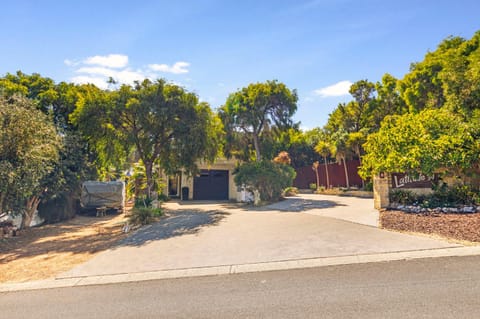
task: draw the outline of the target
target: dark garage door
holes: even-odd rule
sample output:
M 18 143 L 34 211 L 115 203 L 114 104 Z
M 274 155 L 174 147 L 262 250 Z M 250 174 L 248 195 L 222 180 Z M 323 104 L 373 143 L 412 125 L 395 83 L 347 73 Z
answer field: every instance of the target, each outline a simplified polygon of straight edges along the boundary
M 228 194 L 229 184 L 228 186 L 229 177 L 228 170 L 201 170 L 200 175 L 194 178 L 193 193 L 193 200 L 228 200 Z

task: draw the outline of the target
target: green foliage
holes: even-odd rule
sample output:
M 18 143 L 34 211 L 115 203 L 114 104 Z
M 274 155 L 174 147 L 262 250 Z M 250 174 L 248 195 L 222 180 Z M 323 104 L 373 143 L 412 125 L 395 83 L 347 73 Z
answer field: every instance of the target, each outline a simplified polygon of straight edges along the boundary
M 334 153 L 335 151 L 332 144 L 331 144 L 326 140 L 321 140 L 316 144 L 315 148 L 314 148 L 317 153 L 326 159 L 328 157 Z
M 124 140 L 125 136 L 120 133 L 111 122 L 110 117 L 114 108 L 114 93 L 109 91 L 102 90 L 91 84 L 81 86 L 78 90 L 78 97 L 76 104 L 75 110 L 70 114 L 69 119 L 75 126 L 88 143 L 90 151 L 95 154 L 95 163 L 103 180 L 110 180 L 113 171 L 113 177 L 119 173 L 119 168 L 123 167 L 131 148 L 131 144 Z
M 469 41 L 459 37 L 449 37 L 442 42 L 435 51 L 427 53 L 423 61 L 412 64 L 411 70 L 399 84 L 401 95 L 411 112 L 416 112 L 428 108 L 437 108 L 446 107 L 456 112 L 468 115 L 471 111 L 480 107 L 479 97 L 480 91 L 478 84 L 480 80 L 479 64 L 480 60 L 480 30 Z
M 78 87 L 73 84 L 61 83 L 56 85 L 53 80 L 43 77 L 36 73 L 29 75 L 19 71 L 15 74 L 8 74 L 0 79 L 0 91 L 9 99 L 16 95 L 20 95 L 29 99 L 35 108 L 45 114 L 48 122 L 55 127 L 60 142 L 58 159 L 51 163 L 52 167 L 51 171 L 42 178 L 41 184 L 46 186 L 42 193 L 42 204 L 38 207 L 40 214 L 48 220 L 55 221 L 73 216 L 76 208 L 73 204 L 78 197 L 78 193 L 82 181 L 86 179 L 93 179 L 96 169 L 91 163 L 93 156 L 89 154 L 86 142 L 80 135 L 75 127 L 68 120 L 75 107 L 77 100 Z M 53 213 L 56 209 L 57 213 Z
M 129 218 L 129 222 L 134 225 L 146 225 L 152 223 L 157 218 L 163 216 L 163 212 L 161 208 L 157 207 L 152 207 L 153 202 L 152 198 L 146 195 L 142 195 L 135 198 L 134 206 L 131 211 Z
M 271 158 L 283 150 L 287 151 L 290 157 L 292 167 L 297 168 L 307 166 L 312 162 L 319 159 L 319 157 L 314 150 L 314 143 L 310 137 L 310 131 L 304 132 L 301 131 L 296 128 L 292 128 L 282 131 L 278 131 L 276 136 L 272 136 L 271 142 L 267 148 L 262 142 L 262 153 L 265 158 Z
M 139 208 L 143 208 L 141 207 L 147 208 L 151 208 L 153 200 L 151 197 L 144 195 L 143 195 L 135 198 L 134 207 Z
M 373 192 L 373 183 L 370 179 L 369 181 L 365 182 L 363 189 L 365 191 L 369 192 Z
M 417 197 L 413 192 L 406 190 L 392 190 L 389 195 L 389 199 L 391 203 L 396 203 L 400 204 L 405 205 L 409 204 L 410 205 L 416 202 L 417 201 Z
M 133 207 L 131 213 L 129 217 L 129 223 L 135 225 L 146 225 L 151 223 L 154 222 L 157 217 L 161 217 L 163 214 L 162 210 L 158 208 L 140 207 Z
M 445 184 L 441 184 L 440 186 L 435 187 L 432 194 L 424 195 L 417 195 L 410 191 L 406 190 L 394 190 L 390 192 L 390 202 L 405 205 L 418 205 L 425 208 L 448 207 L 453 207 L 461 205 L 479 205 L 480 203 L 479 191 L 473 189 L 469 186 L 463 185 L 457 185 L 450 187 Z
M 117 167 L 121 166 L 133 149 L 139 157 L 145 168 L 145 174 L 148 194 L 155 191 L 154 167 L 157 163 L 165 172 L 170 173 L 183 169 L 191 173 L 196 170 L 196 162 L 201 159 L 213 161 L 221 149 L 222 124 L 219 118 L 214 115 L 207 103 L 199 103 L 197 96 L 174 84 L 170 84 L 163 80 L 152 81 L 146 80 L 133 86 L 123 85 L 116 91 L 103 91 L 93 87 L 86 87 L 71 118 L 99 155 L 100 165 L 107 166 L 111 164 Z
M 310 189 L 314 191 L 315 190 L 317 190 L 317 184 L 315 183 L 310 183 L 309 186 Z
M 261 201 L 271 201 L 278 200 L 281 196 L 284 189 L 291 186 L 296 174 L 294 169 L 288 165 L 276 163 L 269 161 L 261 161 L 242 164 L 238 169 L 234 179 L 237 186 L 245 186 L 249 189 L 259 191 Z
M 3 78 L 0 78 L 0 93 L 10 97 L 14 95 L 20 95 L 34 101 L 35 106 L 45 114 L 49 114 L 51 107 L 58 98 L 58 93 L 56 90 L 54 81 L 52 79 L 43 77 L 39 73 L 34 73 L 30 75 L 25 74 L 21 71 L 17 71 L 16 74 L 7 73 Z
M 288 187 L 284 189 L 283 194 L 285 196 L 293 196 L 298 195 L 298 188 L 294 187 Z
M 356 154 L 363 162 L 361 176 L 366 177 L 382 171 L 405 171 L 426 173 L 438 169 L 442 170 L 446 169 L 462 175 L 480 175 L 479 160 L 479 141 L 480 77 L 480 30 L 469 40 L 458 37 L 450 37 L 441 42 L 435 51 L 427 53 L 423 61 L 412 63 L 410 71 L 403 79 L 399 80 L 387 73 L 375 85 L 365 80 L 358 81 L 351 86 L 350 91 L 354 101 L 339 104 L 331 114 L 325 127 L 328 139 L 336 144 L 337 156 L 344 159 Z M 344 144 L 342 136 L 342 131 L 349 135 Z
M 297 102 L 298 98 L 295 90 L 291 91 L 282 83 L 275 81 L 268 81 L 264 83 L 255 83 L 232 94 L 228 98 L 224 106 L 222 106 L 219 113 L 224 125 L 227 136 L 227 140 L 225 152 L 227 156 L 238 155 L 245 160 L 249 160 L 253 152 L 257 161 L 260 161 L 262 157 L 261 144 L 263 138 L 263 143 L 268 142 L 268 136 L 270 132 L 274 136 L 278 136 L 278 133 L 290 129 L 293 124 L 291 118 L 297 109 Z
M 126 177 L 127 181 L 126 186 L 126 194 L 128 198 L 147 196 L 147 181 L 145 169 L 145 165 L 140 161 L 133 164 L 131 170 L 132 174 Z M 159 174 L 158 170 L 155 170 L 152 175 L 153 182 L 152 191 L 155 192 L 161 192 L 165 186 L 164 181 Z
M 61 142 L 53 124 L 46 115 L 37 109 L 32 101 L 24 97 L 14 95 L 8 99 L 0 95 L 0 213 L 10 210 L 22 209 L 26 200 L 33 196 L 39 196 L 45 192 L 49 185 L 44 183 L 44 179 L 52 172 L 58 159 Z
M 452 187 L 448 187 L 448 185 L 443 183 L 435 188 L 433 194 L 429 200 L 431 204 L 430 207 L 444 206 L 465 205 L 469 205 L 480 204 L 478 196 L 478 190 L 474 191 L 470 186 L 464 185 L 456 185 Z
M 365 177 L 382 172 L 414 172 L 429 175 L 438 170 L 447 168 L 456 172 L 467 170 L 479 164 L 480 149 L 478 141 L 479 130 L 478 125 L 474 125 L 464 122 L 462 118 L 444 109 L 439 110 L 425 110 L 417 114 L 408 114 L 388 117 L 383 123 L 379 132 L 370 135 L 364 147 L 367 153 L 363 158 L 360 174 Z
M 158 200 L 162 202 L 165 202 L 170 200 L 169 196 L 163 193 L 159 193 L 158 196 Z

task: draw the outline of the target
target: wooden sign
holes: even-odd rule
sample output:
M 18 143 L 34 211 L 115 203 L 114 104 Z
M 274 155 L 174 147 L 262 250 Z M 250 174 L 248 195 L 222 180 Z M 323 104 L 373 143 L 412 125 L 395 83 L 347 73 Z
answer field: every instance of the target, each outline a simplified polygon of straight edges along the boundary
M 415 176 L 403 173 L 392 173 L 392 188 L 432 188 L 433 182 L 437 180 L 437 175 L 429 176 L 421 174 Z

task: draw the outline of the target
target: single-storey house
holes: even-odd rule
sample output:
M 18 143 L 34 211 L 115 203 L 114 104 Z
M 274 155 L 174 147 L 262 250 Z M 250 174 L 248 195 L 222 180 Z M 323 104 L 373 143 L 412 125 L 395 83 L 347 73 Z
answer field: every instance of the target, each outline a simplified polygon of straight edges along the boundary
M 217 159 L 214 164 L 210 164 L 201 162 L 198 164 L 199 168 L 199 173 L 193 176 L 183 173 L 178 174 L 174 176 L 170 176 L 166 178 L 167 182 L 165 188 L 164 193 L 173 198 L 177 198 L 186 199 L 188 193 L 188 200 L 224 200 L 245 201 L 248 193 L 235 185 L 233 174 L 238 161 L 231 159 Z

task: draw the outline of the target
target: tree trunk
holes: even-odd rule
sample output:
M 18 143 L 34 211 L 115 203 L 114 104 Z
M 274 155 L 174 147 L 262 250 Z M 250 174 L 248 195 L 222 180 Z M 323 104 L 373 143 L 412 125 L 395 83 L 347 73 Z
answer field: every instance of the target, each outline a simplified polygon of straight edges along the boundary
M 349 183 L 348 171 L 346 162 L 346 158 L 344 156 L 343 158 L 344 168 L 345 172 L 346 184 L 347 189 L 350 188 Z
M 326 189 L 329 189 L 330 187 L 329 174 L 328 170 L 327 157 L 324 157 L 324 162 L 326 174 L 326 180 L 327 186 L 326 184 Z
M 31 222 L 33 218 L 33 216 L 37 209 L 40 202 L 40 197 L 38 196 L 32 196 L 31 198 L 27 200 L 25 210 L 23 211 L 23 215 L 21 228 L 30 227 Z
M 319 188 L 319 182 L 320 184 L 319 176 L 318 167 L 319 166 L 315 167 L 316 181 L 317 187 L 317 191 Z
M 360 152 L 360 148 L 361 147 L 357 146 L 356 151 L 358 156 L 359 162 L 359 166 L 363 165 L 362 164 L 361 156 Z M 366 188 L 365 187 L 365 182 L 363 178 L 362 179 L 362 189 Z
M 254 134 L 253 136 L 253 140 L 255 149 L 256 157 L 256 161 L 259 162 L 261 161 L 261 156 L 259 143 L 258 139 L 258 135 Z
M 1 192 L 0 193 L 0 217 L 3 217 L 3 206 L 5 197 L 5 193 Z
M 154 184 L 153 177 L 153 162 L 144 160 L 146 179 L 147 177 L 147 195 L 150 199 L 151 198 Z

